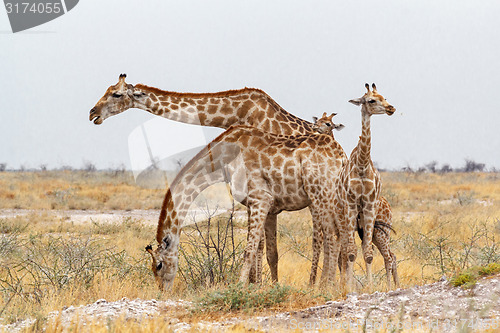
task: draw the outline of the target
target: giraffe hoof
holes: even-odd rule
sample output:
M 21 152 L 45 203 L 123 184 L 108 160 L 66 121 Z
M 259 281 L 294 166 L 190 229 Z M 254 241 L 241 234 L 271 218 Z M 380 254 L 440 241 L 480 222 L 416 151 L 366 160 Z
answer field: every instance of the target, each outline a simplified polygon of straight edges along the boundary
M 371 256 L 366 258 L 366 263 L 371 264 L 373 260 L 373 257 Z
M 354 254 L 350 254 L 348 258 L 350 262 L 356 261 L 355 260 L 355 255 Z

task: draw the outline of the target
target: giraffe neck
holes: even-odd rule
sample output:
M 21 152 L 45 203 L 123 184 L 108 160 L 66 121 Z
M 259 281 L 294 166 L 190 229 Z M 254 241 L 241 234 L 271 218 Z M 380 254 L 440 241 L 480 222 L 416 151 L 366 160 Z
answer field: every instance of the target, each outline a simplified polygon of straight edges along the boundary
M 371 162 L 371 139 L 370 120 L 370 116 L 368 112 L 364 108 L 366 107 L 362 106 L 362 132 L 359 138 L 357 153 L 356 165 L 361 169 L 366 169 Z
M 148 96 L 144 100 L 135 102 L 134 107 L 142 109 L 155 115 L 161 116 L 171 120 L 197 125 L 218 127 L 225 129 L 235 125 L 243 125 L 252 126 L 273 134 L 286 135 L 299 135 L 313 132 L 312 124 L 287 112 L 267 94 L 259 89 L 249 88 L 213 93 L 181 93 L 165 91 L 139 84 L 134 88 L 143 92 Z
M 169 233 L 177 239 L 179 239 L 182 227 L 182 222 L 185 218 L 187 214 L 187 210 L 189 209 L 189 204 L 183 204 L 182 201 L 177 199 L 178 197 L 172 193 L 172 186 L 168 191 L 165 197 L 159 219 L 159 222 L 157 228 L 157 241 L 160 245 L 161 242 L 167 235 Z
M 226 181 L 224 172 L 220 172 L 220 168 L 225 165 L 224 161 L 228 158 L 222 153 L 212 152 L 212 143 L 204 148 L 182 168 L 172 183 L 166 195 L 161 210 L 157 230 L 157 240 L 159 244 L 168 233 L 179 236 L 190 206 L 200 193 L 213 184 Z M 227 153 L 234 159 L 234 153 L 229 150 Z

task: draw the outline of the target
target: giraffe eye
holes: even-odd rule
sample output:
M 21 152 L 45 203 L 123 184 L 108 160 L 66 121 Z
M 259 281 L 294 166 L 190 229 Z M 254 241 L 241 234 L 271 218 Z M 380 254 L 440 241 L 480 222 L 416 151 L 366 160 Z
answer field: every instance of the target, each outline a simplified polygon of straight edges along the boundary
M 377 101 L 373 100 L 369 100 L 368 103 L 374 103 Z
M 162 262 L 161 262 L 157 265 L 156 269 L 157 271 L 161 270 L 162 266 Z
M 113 93 L 112 95 L 114 98 L 118 98 L 122 97 L 122 94 L 117 93 Z
M 328 127 L 331 127 L 331 123 L 326 123 L 324 124 Z

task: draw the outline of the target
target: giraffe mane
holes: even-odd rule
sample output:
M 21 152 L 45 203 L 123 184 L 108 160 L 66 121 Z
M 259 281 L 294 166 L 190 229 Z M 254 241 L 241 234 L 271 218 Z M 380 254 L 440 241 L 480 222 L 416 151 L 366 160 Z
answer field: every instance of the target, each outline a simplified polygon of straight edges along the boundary
M 256 88 L 250 88 L 246 87 L 241 89 L 236 89 L 217 92 L 200 93 L 184 92 L 176 92 L 163 90 L 158 88 L 152 87 L 142 84 L 138 84 L 134 86 L 137 88 L 146 90 L 156 94 L 168 94 L 169 96 L 176 97 L 196 98 L 211 97 L 228 97 L 239 94 L 246 93 L 255 92 L 263 94 L 270 98 L 263 90 Z

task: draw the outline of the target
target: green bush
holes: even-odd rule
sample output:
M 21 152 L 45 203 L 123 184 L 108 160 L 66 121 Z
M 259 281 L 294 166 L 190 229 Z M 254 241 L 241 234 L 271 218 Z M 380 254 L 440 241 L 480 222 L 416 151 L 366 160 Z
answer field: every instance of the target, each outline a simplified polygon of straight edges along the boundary
M 451 284 L 456 287 L 460 286 L 467 289 L 473 287 L 476 283 L 479 277 L 489 276 L 500 273 L 500 263 L 491 263 L 486 266 L 474 267 L 462 272 L 454 277 L 451 281 Z
M 198 305 L 195 310 L 202 311 L 230 311 L 248 309 L 260 309 L 272 307 L 287 300 L 293 289 L 288 286 L 282 286 L 278 284 L 266 289 L 256 285 L 251 285 L 245 286 L 241 284 L 234 284 L 225 289 L 212 292 L 204 296 L 198 300 Z

